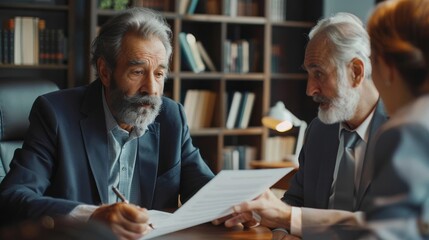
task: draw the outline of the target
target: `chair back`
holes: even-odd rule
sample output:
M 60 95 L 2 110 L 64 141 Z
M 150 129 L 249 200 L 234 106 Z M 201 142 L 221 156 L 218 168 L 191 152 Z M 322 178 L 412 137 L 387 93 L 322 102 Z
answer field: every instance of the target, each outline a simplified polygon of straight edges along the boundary
M 21 147 L 22 145 L 25 134 L 29 125 L 28 117 L 33 103 L 37 97 L 46 93 L 54 91 L 59 89 L 57 85 L 50 81 L 42 79 L 27 79 L 5 78 L 0 78 L 0 182 L 2 181 L 9 169 L 9 164 L 16 149 Z

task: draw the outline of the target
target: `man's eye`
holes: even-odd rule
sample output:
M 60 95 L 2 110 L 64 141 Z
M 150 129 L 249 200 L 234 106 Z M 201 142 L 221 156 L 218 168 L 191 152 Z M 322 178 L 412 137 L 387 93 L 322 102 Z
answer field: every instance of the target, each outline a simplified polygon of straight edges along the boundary
M 143 70 L 137 70 L 133 71 L 133 74 L 137 75 L 141 75 L 145 73 L 144 72 Z
M 164 78 L 165 75 L 164 72 L 159 72 L 155 74 L 156 76 L 156 77 L 160 78 Z
M 319 71 L 316 71 L 314 74 L 315 78 L 319 79 L 320 78 L 321 78 L 323 74 Z

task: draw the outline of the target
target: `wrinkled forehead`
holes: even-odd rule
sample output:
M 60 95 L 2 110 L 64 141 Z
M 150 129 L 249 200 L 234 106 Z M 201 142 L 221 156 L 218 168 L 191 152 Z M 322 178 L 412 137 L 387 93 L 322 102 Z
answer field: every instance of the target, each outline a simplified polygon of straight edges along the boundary
M 308 71 L 310 68 L 327 66 L 333 64 L 333 50 L 331 42 L 327 38 L 323 36 L 317 35 L 309 41 L 307 45 L 305 53 L 304 66 Z

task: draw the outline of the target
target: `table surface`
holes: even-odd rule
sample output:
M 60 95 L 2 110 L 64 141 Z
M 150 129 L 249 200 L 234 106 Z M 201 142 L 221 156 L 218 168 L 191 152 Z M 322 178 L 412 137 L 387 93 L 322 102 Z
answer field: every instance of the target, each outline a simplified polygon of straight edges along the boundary
M 243 228 L 238 226 L 231 228 L 227 228 L 222 225 L 216 226 L 210 223 L 203 224 L 172 233 L 158 237 L 152 239 L 161 240 L 203 240 L 234 239 L 259 240 L 270 240 L 272 236 L 271 230 L 265 227 L 260 226 L 253 228 Z

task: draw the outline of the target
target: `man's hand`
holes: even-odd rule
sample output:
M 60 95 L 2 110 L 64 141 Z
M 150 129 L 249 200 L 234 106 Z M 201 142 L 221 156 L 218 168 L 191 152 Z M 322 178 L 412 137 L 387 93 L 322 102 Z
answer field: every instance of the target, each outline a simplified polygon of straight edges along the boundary
M 226 227 L 230 227 L 242 224 L 246 226 L 254 226 L 257 221 L 258 223 L 260 216 L 260 224 L 267 227 L 274 228 L 281 228 L 290 229 L 291 207 L 283 202 L 278 198 L 269 190 L 267 190 L 261 195 L 255 199 L 249 202 L 244 202 L 240 204 L 233 207 L 234 212 L 232 215 L 222 218 L 213 221 L 214 224 L 221 224 L 223 221 Z
M 147 210 L 131 204 L 121 203 L 117 203 L 110 205 L 104 205 L 96 209 L 90 218 L 98 221 L 106 223 L 112 230 L 120 239 L 137 239 L 148 233 L 151 229 L 148 223 L 148 218 L 149 218 Z

